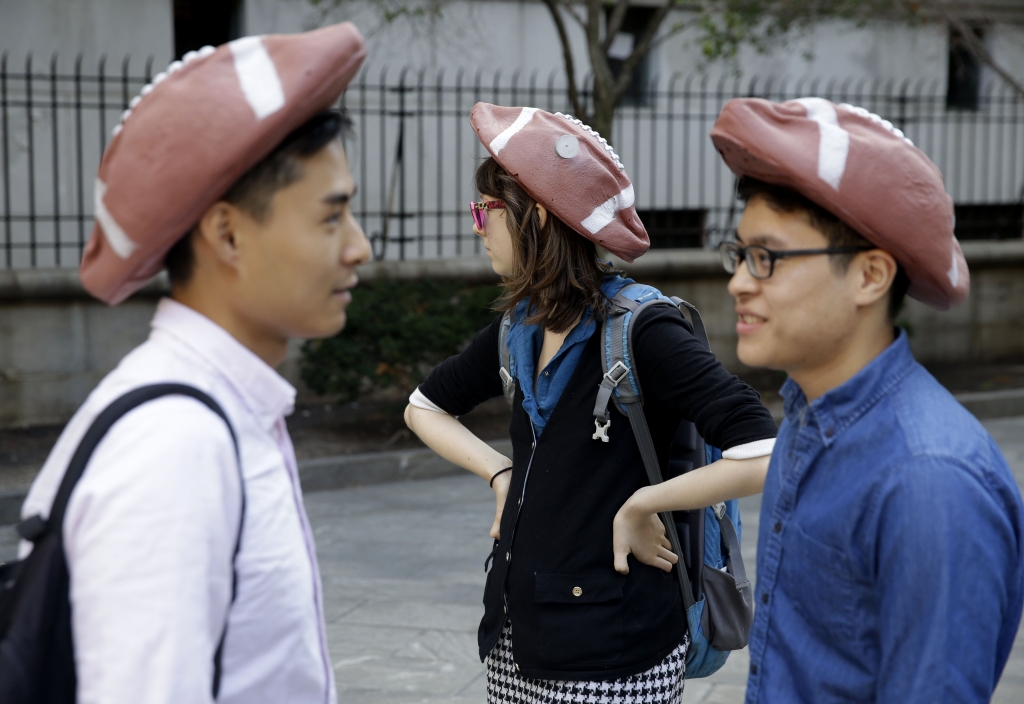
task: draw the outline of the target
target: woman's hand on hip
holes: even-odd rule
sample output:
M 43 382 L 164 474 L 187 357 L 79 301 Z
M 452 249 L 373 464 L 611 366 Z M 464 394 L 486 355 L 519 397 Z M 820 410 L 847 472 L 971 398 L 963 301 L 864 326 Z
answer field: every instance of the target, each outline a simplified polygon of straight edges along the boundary
M 628 574 L 629 570 L 627 557 L 631 553 L 640 562 L 669 572 L 679 559 L 673 552 L 663 524 L 658 515 L 645 510 L 637 500 L 642 488 L 621 507 L 613 521 L 613 542 L 614 564 L 616 571 L 622 574 Z

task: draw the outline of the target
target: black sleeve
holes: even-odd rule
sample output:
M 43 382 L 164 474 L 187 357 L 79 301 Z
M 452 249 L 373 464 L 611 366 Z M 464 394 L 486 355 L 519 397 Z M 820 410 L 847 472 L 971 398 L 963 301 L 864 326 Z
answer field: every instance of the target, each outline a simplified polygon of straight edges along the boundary
M 714 355 L 697 340 L 690 324 L 679 310 L 666 305 L 651 307 L 641 312 L 634 323 L 633 344 L 636 366 L 648 411 L 660 408 L 693 422 L 702 438 L 708 443 L 723 450 L 758 440 L 776 437 L 776 424 L 756 391 L 724 368 Z
M 500 376 L 499 334 L 502 315 L 498 315 L 488 327 L 479 332 L 462 352 L 449 358 L 434 368 L 420 386 L 420 391 L 431 401 L 451 415 L 463 415 L 485 400 L 504 394 Z

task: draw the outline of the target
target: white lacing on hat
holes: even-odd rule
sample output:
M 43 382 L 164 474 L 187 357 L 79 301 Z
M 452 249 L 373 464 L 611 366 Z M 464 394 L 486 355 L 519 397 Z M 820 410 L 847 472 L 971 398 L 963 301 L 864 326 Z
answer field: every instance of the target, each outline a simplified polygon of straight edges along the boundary
M 140 94 L 132 98 L 127 109 L 122 113 L 119 123 L 112 129 L 112 137 L 116 137 L 123 128 L 124 123 L 131 115 L 133 110 L 137 107 L 144 97 L 153 91 L 155 87 L 170 75 L 179 70 L 185 65 L 197 59 L 204 58 L 212 54 L 216 51 L 215 47 L 207 45 L 196 51 L 187 52 L 181 59 L 171 62 L 165 71 L 159 73 L 153 77 L 152 82 L 146 85 L 141 89 Z
M 913 142 L 905 136 L 902 130 L 898 129 L 890 122 L 882 118 L 878 115 L 870 112 L 864 108 L 845 103 L 841 103 L 838 107 L 846 109 L 883 127 L 893 134 L 901 138 L 910 146 L 914 146 Z
M 609 154 L 613 160 L 617 168 L 621 171 L 625 168 L 619 158 L 607 140 L 599 135 L 595 130 L 578 119 L 566 114 L 557 111 L 554 115 L 562 117 L 579 126 L 599 141 Z

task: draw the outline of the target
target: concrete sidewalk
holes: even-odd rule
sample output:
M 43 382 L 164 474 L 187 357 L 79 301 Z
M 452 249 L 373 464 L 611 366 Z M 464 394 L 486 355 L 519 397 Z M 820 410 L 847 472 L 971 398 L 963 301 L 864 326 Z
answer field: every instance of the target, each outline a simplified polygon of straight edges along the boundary
M 323 578 L 328 635 L 341 704 L 465 704 L 485 702 L 484 670 L 477 655 L 476 630 L 482 612 L 483 562 L 492 544 L 487 532 L 493 518 L 493 495 L 481 479 L 463 475 L 416 481 L 407 481 L 309 493 L 305 501 L 315 533 Z M 687 682 L 683 703 L 740 704 L 743 699 L 748 661 L 746 650 L 734 653 L 724 668 L 712 678 Z M 985 421 L 1012 466 L 1019 485 L 1024 487 L 1024 420 L 1023 416 Z M 1024 703 L 1024 634 L 1022 630 L 993 701 L 997 704 Z M 750 573 L 755 570 L 759 496 L 743 500 L 743 553 Z M 11 557 L 16 543 L 12 527 L 0 528 L 0 559 Z
M 493 495 L 482 481 L 469 475 L 423 481 L 388 484 L 310 494 L 305 501 L 315 527 L 327 599 L 328 632 L 342 704 L 432 703 L 459 704 L 485 701 L 484 670 L 477 655 L 476 628 L 482 613 L 483 561 L 492 544 L 486 533 L 493 518 Z M 711 678 L 687 682 L 683 703 L 741 704 L 749 662 L 746 649 L 733 654 L 725 666 Z M 1020 485 L 1024 491 L 1024 416 L 986 421 L 985 425 L 1000 445 Z M 1019 704 L 1024 701 L 1024 632 L 1022 628 L 994 699 L 994 704 Z M 743 550 L 749 573 L 754 573 L 760 496 L 742 500 Z

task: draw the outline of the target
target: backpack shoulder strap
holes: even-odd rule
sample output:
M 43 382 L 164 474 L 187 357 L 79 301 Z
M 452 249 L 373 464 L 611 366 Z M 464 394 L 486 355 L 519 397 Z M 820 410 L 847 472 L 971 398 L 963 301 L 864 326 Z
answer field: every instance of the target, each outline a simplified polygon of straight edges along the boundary
M 694 305 L 678 297 L 671 297 L 670 299 L 679 309 L 685 316 L 685 310 L 690 313 L 691 322 L 694 329 L 694 335 L 697 339 L 710 352 L 710 346 L 706 330 L 699 312 Z
M 237 593 L 237 573 L 236 560 L 240 549 L 246 509 L 244 477 L 241 470 L 240 452 L 236 433 L 226 414 L 218 403 L 206 393 L 189 385 L 174 383 L 160 383 L 141 387 L 128 392 L 117 399 L 99 414 L 84 435 L 69 464 L 53 503 L 44 531 L 61 531 L 64 517 L 71 494 L 83 473 L 96 448 L 113 425 L 124 416 L 142 404 L 168 395 L 178 395 L 190 397 L 202 403 L 219 416 L 226 424 L 233 441 L 237 463 L 241 492 L 241 506 L 238 531 L 232 557 L 232 577 L 231 604 L 235 601 Z M 227 631 L 227 618 L 214 655 L 214 669 L 212 685 L 212 692 L 215 700 L 219 692 L 222 668 L 221 664 L 223 647 Z M 39 522 L 40 518 L 36 516 L 27 520 Z
M 508 348 L 507 339 L 511 323 L 511 312 L 506 311 L 502 318 L 499 330 L 499 373 L 503 386 L 504 397 L 509 407 L 513 406 L 516 391 L 515 380 L 511 367 L 510 353 Z
M 642 406 L 642 395 L 638 378 L 631 366 L 632 352 L 631 337 L 633 321 L 640 310 L 650 305 L 665 305 L 669 303 L 658 292 L 648 289 L 635 299 L 629 295 L 629 285 L 613 298 L 602 328 L 602 364 L 604 372 L 594 409 L 595 423 L 594 439 L 609 442 L 607 433 L 610 423 L 609 402 L 613 401 L 628 417 L 636 439 L 650 484 L 655 485 L 663 482 L 661 468 Z M 695 601 L 687 571 L 682 559 L 683 553 L 676 526 L 671 511 L 660 514 L 673 550 L 680 557 L 675 570 L 680 586 L 684 610 L 689 610 Z
M 593 438 L 608 442 L 607 433 L 610 423 L 609 403 L 613 403 L 620 412 L 625 414 L 624 404 L 643 402 L 642 390 L 633 362 L 632 328 L 639 312 L 653 305 L 673 305 L 670 301 L 662 296 L 657 290 L 650 287 L 633 284 L 623 288 L 612 300 L 601 330 L 602 341 L 601 356 L 604 375 L 600 384 L 593 414 L 595 418 L 595 433 Z

